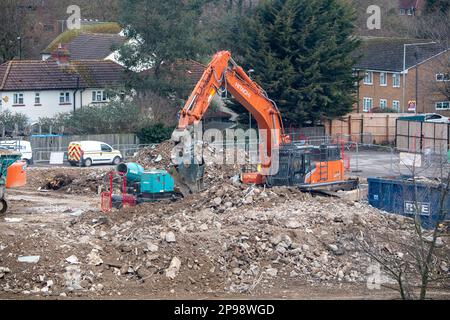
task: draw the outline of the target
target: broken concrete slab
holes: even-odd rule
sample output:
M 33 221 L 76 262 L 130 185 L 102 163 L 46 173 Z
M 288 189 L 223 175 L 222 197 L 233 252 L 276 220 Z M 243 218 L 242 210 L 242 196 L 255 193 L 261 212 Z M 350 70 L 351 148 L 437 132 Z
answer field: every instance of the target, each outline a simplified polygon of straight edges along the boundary
M 34 264 L 38 263 L 40 259 L 40 256 L 22 256 L 18 258 L 18 262 Z
M 167 268 L 165 273 L 167 275 L 165 276 L 173 280 L 176 278 L 180 270 L 181 266 L 181 261 L 176 257 L 175 256 L 172 260 L 170 265 L 168 269 Z

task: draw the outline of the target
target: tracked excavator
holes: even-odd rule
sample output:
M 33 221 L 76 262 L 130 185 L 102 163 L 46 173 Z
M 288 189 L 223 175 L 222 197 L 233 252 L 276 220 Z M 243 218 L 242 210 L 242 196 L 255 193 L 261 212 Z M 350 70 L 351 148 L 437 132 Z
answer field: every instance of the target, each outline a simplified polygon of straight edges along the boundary
M 253 81 L 233 59 L 230 52 L 226 51 L 216 53 L 180 113 L 178 126 L 172 135 L 172 139 L 176 144 L 175 151 L 172 156 L 177 169 L 172 174 L 184 193 L 195 193 L 203 189 L 203 177 L 205 169 L 202 153 L 203 146 L 201 141 L 196 141 L 194 128 L 201 122 L 216 94 L 226 90 L 245 108 L 250 112 L 257 122 L 259 131 L 259 163 L 257 172 L 245 172 L 241 174 L 241 179 L 244 184 L 250 184 L 274 186 L 297 186 L 305 189 L 328 186 L 342 186 L 347 189 L 356 183 L 346 180 L 341 148 L 337 145 L 327 145 L 315 146 L 293 143 L 291 137 L 285 133 L 282 117 L 276 104 L 258 84 Z

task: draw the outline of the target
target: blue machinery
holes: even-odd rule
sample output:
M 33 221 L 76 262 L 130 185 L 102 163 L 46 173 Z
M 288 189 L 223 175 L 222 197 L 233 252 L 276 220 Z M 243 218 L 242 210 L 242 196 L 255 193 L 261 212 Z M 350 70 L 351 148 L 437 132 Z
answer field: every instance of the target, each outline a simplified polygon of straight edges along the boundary
M 153 170 L 147 171 L 140 165 L 136 163 L 122 163 L 117 166 L 117 171 L 110 172 L 110 182 L 109 191 L 102 193 L 102 211 L 109 211 L 114 207 L 119 208 L 125 205 L 133 206 L 141 203 L 158 201 L 166 199 L 176 199 L 177 195 L 175 192 L 175 183 L 174 179 L 167 171 L 161 170 Z M 114 184 L 118 175 L 122 178 L 121 185 L 121 194 L 114 194 Z

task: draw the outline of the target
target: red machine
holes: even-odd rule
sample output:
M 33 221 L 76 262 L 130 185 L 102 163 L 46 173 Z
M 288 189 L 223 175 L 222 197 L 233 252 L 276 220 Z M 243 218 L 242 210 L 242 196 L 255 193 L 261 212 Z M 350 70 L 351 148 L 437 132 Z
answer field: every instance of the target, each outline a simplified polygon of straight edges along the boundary
M 101 207 L 103 212 L 106 213 L 111 211 L 113 207 L 119 208 L 129 206 L 136 206 L 137 200 L 135 196 L 127 193 L 127 180 L 126 173 L 121 172 L 111 171 L 108 176 L 109 180 L 109 184 L 108 191 L 106 191 L 101 194 Z M 114 195 L 114 186 L 118 184 L 116 180 L 118 177 L 120 182 L 119 182 L 121 189 L 121 195 Z

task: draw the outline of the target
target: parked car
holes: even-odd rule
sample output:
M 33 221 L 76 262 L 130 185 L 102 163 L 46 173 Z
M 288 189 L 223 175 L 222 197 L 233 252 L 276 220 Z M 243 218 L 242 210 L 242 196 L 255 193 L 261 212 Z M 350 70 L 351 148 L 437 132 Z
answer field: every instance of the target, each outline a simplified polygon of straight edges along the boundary
M 89 167 L 95 164 L 110 164 L 117 165 L 121 163 L 123 158 L 121 152 L 117 150 L 115 150 L 109 145 L 103 142 L 93 141 L 82 141 L 78 142 L 71 142 L 68 148 L 68 160 L 71 166 L 82 166 Z
M 32 144 L 28 141 L 14 140 L 9 140 L 7 141 L 0 141 L 0 147 L 2 147 L 2 149 L 6 149 L 16 151 L 21 153 L 22 155 L 21 160 L 26 161 L 28 165 L 32 164 L 33 162 L 33 153 L 31 145 Z
M 438 114 L 432 113 L 428 113 L 430 114 L 421 114 L 412 116 L 408 116 L 399 118 L 399 120 L 404 120 L 415 121 L 424 122 L 443 123 L 450 123 L 450 118 Z

